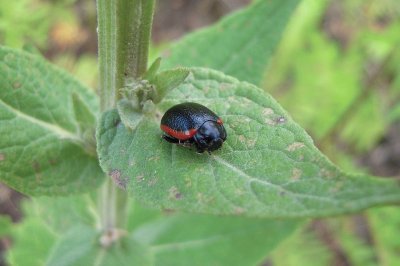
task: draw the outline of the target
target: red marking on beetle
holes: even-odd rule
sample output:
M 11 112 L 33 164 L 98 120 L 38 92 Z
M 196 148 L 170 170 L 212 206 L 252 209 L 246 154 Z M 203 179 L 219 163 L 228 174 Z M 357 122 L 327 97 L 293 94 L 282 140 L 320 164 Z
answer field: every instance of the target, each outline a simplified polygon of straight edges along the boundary
M 196 134 L 197 130 L 198 129 L 191 129 L 187 131 L 178 131 L 174 130 L 169 127 L 165 125 L 160 125 L 160 128 L 169 135 L 177 139 L 182 140 L 186 140 L 191 138 Z
M 222 119 L 220 118 L 218 118 L 217 123 L 220 125 L 224 124 L 223 123 Z

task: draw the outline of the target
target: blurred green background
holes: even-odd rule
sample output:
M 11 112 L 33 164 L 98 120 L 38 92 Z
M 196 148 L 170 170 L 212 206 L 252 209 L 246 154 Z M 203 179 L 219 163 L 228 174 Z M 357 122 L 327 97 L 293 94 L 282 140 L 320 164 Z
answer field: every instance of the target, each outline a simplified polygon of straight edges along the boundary
M 303 0 L 290 21 L 279 48 L 266 73 L 262 84 L 257 84 L 273 95 L 298 123 L 303 126 L 315 141 L 317 146 L 333 161 L 347 171 L 363 171 L 382 176 L 400 176 L 400 2 L 396 0 Z M 63 0 L 20 0 L 16 1 L 3 1 L 0 7 L 0 44 L 39 52 L 49 60 L 70 72 L 84 83 L 96 90 L 98 81 L 97 57 L 96 14 L 95 1 Z M 400 265 L 400 213 L 397 207 L 373 209 L 355 216 L 317 220 L 312 222 L 283 243 L 268 260 L 265 265 Z M 158 1 L 153 30 L 153 42 L 150 58 L 154 60 L 174 40 L 195 29 L 211 24 L 224 15 L 248 4 L 249 0 L 207 0 L 203 1 L 165 0 Z M 11 218 L 15 222 L 23 218 L 19 206 L 21 195 L 0 184 L 0 213 Z M 0 242 L 0 253 L 12 246 L 12 239 L 4 236 Z M 0 227 L 4 229 L 10 223 L 4 222 Z M 4 263 L 0 257 L 0 266 Z

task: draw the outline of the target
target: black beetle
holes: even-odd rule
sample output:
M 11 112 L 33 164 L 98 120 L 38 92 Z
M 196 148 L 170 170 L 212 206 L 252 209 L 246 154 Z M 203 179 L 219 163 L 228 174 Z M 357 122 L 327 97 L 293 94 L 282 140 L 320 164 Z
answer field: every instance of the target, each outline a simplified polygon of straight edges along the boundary
M 209 152 L 219 149 L 227 138 L 227 134 L 222 121 L 217 115 L 206 107 L 200 104 L 191 102 L 186 102 L 174 106 L 167 110 L 162 118 L 160 128 L 166 133 L 162 136 L 166 141 L 177 144 L 188 145 L 195 145 L 199 153 L 202 153 L 207 150 Z

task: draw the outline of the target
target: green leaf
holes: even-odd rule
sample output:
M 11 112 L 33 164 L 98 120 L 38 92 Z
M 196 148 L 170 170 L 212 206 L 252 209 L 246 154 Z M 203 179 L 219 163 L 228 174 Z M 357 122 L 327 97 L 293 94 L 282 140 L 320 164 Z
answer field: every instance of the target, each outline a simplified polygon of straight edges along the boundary
M 78 134 L 83 140 L 83 146 L 88 153 L 95 155 L 95 150 L 92 150 L 93 147 L 95 147 L 95 131 L 94 126 L 96 122 L 96 119 L 94 115 L 87 105 L 84 103 L 77 93 L 73 92 L 72 95 L 72 100 L 75 118 L 77 122 L 78 128 Z
M 175 215 L 176 216 L 161 219 L 138 228 L 136 231 L 108 250 L 103 248 L 99 244 L 99 235 L 92 227 L 76 226 L 69 232 L 61 238 L 51 253 L 51 257 L 48 260 L 48 265 L 186 265 L 254 265 L 262 262 L 268 252 L 275 248 L 280 241 L 293 231 L 297 224 L 297 221 L 268 221 L 261 219 L 253 219 L 201 216 Z
M 326 244 L 321 242 L 316 235 L 314 230 L 309 230 L 311 229 L 307 227 L 296 231 L 293 235 L 286 239 L 277 249 L 273 251 L 270 257 L 271 264 L 275 266 L 296 266 L 300 265 L 315 266 L 320 266 L 331 265 L 330 263 L 333 259 Z
M 132 235 L 141 243 L 146 243 L 149 247 L 150 253 L 154 255 L 154 265 L 160 265 L 260 265 L 270 251 L 274 249 L 278 243 L 291 234 L 300 223 L 295 220 L 277 220 L 253 219 L 237 217 L 215 217 L 200 215 L 175 215 L 175 216 L 162 219 L 138 228 Z
M 400 119 L 400 104 L 396 104 L 398 105 L 394 106 L 392 110 L 391 109 L 389 113 L 388 117 L 389 115 L 389 120 L 395 122 L 399 121 Z
M 153 79 L 157 73 L 160 67 L 161 61 L 161 57 L 158 57 L 151 65 L 144 75 L 144 79 L 149 80 Z
M 10 229 L 12 225 L 12 222 L 9 216 L 1 215 L 0 216 L 0 237 L 2 237 L 9 234 L 10 233 Z
M 400 210 L 398 206 L 394 207 L 377 208 L 370 211 L 368 213 L 371 228 L 371 232 L 374 242 L 374 249 L 377 253 L 377 258 L 380 265 L 400 265 L 400 256 L 399 252 L 400 248 L 400 239 L 398 236 L 398 232 L 400 225 Z
M 332 148 L 335 144 L 346 145 L 342 152 L 361 153 L 371 150 L 382 137 L 390 121 L 390 116 L 387 112 L 389 103 L 386 99 L 398 99 L 400 95 L 393 90 L 400 87 L 396 80 L 399 58 L 397 46 L 400 40 L 398 33 L 400 24 L 395 23 L 377 32 L 366 22 L 359 24 L 356 30 L 343 46 L 338 44 L 337 40 L 327 38 L 325 30 L 321 30 L 321 22 L 326 16 L 327 8 L 331 6 L 331 1 L 303 0 L 292 17 L 279 47 L 269 67 L 262 87 L 275 96 L 284 108 L 292 114 L 293 118 L 311 134 L 325 152 L 332 150 L 331 157 L 338 164 L 337 146 Z M 350 25 L 354 20 L 349 15 L 368 6 L 366 1 L 351 5 L 342 4 L 344 17 L 343 24 Z M 388 83 L 388 90 L 383 94 L 374 89 L 388 72 L 394 77 Z M 316 98 L 324 108 L 315 112 Z M 394 3 L 384 2 L 385 10 L 391 10 Z M 365 72 L 365 65 L 374 66 L 372 71 Z M 351 160 L 347 159 L 347 164 L 351 164 Z
M 47 261 L 47 265 L 67 266 L 68 265 L 105 265 L 150 265 L 150 257 L 147 250 L 132 239 L 128 238 L 108 249 L 101 247 L 99 242 L 100 234 L 92 227 L 80 225 L 75 225 L 71 230 L 61 237 L 56 245 L 53 249 Z
M 96 122 L 96 119 L 94 115 L 87 105 L 82 100 L 76 92 L 72 93 L 72 99 L 74 111 L 75 118 L 78 124 L 78 128 L 80 132 L 84 132 L 87 130 L 91 129 Z
M 245 9 L 226 17 L 216 24 L 212 26 L 189 35 L 176 43 L 165 52 L 166 56 L 162 68 L 166 69 L 178 66 L 184 66 L 189 67 L 196 66 L 207 67 L 219 70 L 236 78 L 256 84 L 260 84 L 265 69 L 268 65 L 271 57 L 278 43 L 292 12 L 300 0 L 272 1 L 261 0 L 256 2 Z
M 153 97 L 155 103 L 159 102 L 164 98 L 167 93 L 182 83 L 183 83 L 189 74 L 189 70 L 186 68 L 177 68 L 175 69 L 163 71 L 157 74 L 153 78 L 149 80 L 151 84 L 155 85 L 156 89 L 157 95 Z
M 130 100 L 126 99 L 121 99 L 121 100 L 117 102 L 117 108 L 120 115 L 121 119 L 125 126 L 133 130 L 136 129 L 137 126 L 144 116 L 144 114 L 136 109 L 132 104 Z
M 198 213 L 221 214 L 239 214 L 254 217 L 314 217 L 354 212 L 378 204 L 394 203 L 400 200 L 400 188 L 397 181 L 343 173 L 336 167 L 313 145 L 313 141 L 302 128 L 295 123 L 276 101 L 257 87 L 209 69 L 191 69 L 192 75 L 160 104 L 160 111 L 140 123 L 134 133 L 126 129 L 120 120 L 116 110 L 105 113 L 100 121 L 97 133 L 98 152 L 101 165 L 105 172 L 122 182 L 132 195 L 140 201 L 152 206 Z M 162 112 L 175 104 L 189 100 L 204 104 L 221 116 L 227 131 L 228 137 L 221 150 L 217 151 L 212 154 L 198 154 L 193 150 L 171 144 L 162 140 L 159 125 Z
M 14 227 L 12 236 L 13 242 L 12 248 L 8 250 L 7 259 L 10 265 L 21 265 L 40 266 L 45 265 L 46 257 L 57 239 L 57 235 L 49 229 L 40 217 L 33 217 L 28 219 L 24 219 L 23 222 Z
M 101 235 L 97 229 L 97 221 L 88 218 L 93 212 L 91 198 L 87 195 L 65 197 L 39 198 L 24 204 L 25 214 L 25 219 L 13 229 L 13 235 L 16 242 L 11 249 L 7 259 L 14 265 L 149 265 L 253 265 L 260 264 L 263 260 L 280 242 L 294 231 L 303 222 L 295 220 L 268 220 L 255 218 L 233 217 L 217 217 L 201 215 L 175 214 L 165 214 L 145 209 L 135 203 L 130 210 L 131 216 L 137 218 L 130 221 L 129 230 L 121 240 L 108 248 L 102 248 L 99 242 Z
M 94 154 L 90 154 L 90 150 L 94 150 L 94 143 L 90 146 L 88 139 L 94 139 L 87 133 L 95 127 L 94 114 L 98 112 L 97 98 L 95 94 L 65 73 L 43 60 L 40 56 L 3 47 L 0 48 L 0 136 L 0 179 L 7 184 L 17 190 L 30 195 L 57 194 L 65 194 L 87 190 L 96 186 L 102 181 L 102 173 Z
M 347 216 L 335 217 L 328 219 L 321 219 L 314 221 L 309 225 L 299 230 L 288 239 L 273 252 L 272 256 L 272 264 L 278 266 L 288 266 L 307 265 L 314 266 L 337 265 L 358 265 L 369 266 L 382 265 L 381 263 L 377 263 L 374 244 L 366 240 L 369 237 L 367 232 L 368 228 L 361 214 L 356 216 Z M 367 229 L 361 233 L 361 228 Z
M 60 236 L 78 224 L 86 226 L 94 226 L 99 227 L 100 222 L 100 218 L 97 213 L 97 202 L 98 198 L 97 195 L 79 194 L 79 196 L 75 195 L 72 195 L 60 197 L 35 197 L 28 202 L 24 202 L 23 208 L 25 216 L 33 218 L 40 218 L 43 223 L 45 223 L 47 228 L 56 235 Z M 28 231 L 26 234 L 29 235 Z

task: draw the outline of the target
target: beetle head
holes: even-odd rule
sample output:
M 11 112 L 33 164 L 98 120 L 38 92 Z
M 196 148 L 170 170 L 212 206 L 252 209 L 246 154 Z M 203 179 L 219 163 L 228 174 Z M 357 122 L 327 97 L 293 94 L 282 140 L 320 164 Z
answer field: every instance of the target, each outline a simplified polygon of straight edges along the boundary
M 213 151 L 218 149 L 221 147 L 227 136 L 224 126 L 214 121 L 206 121 L 197 131 L 194 137 L 195 142 L 199 152 L 208 151 Z

